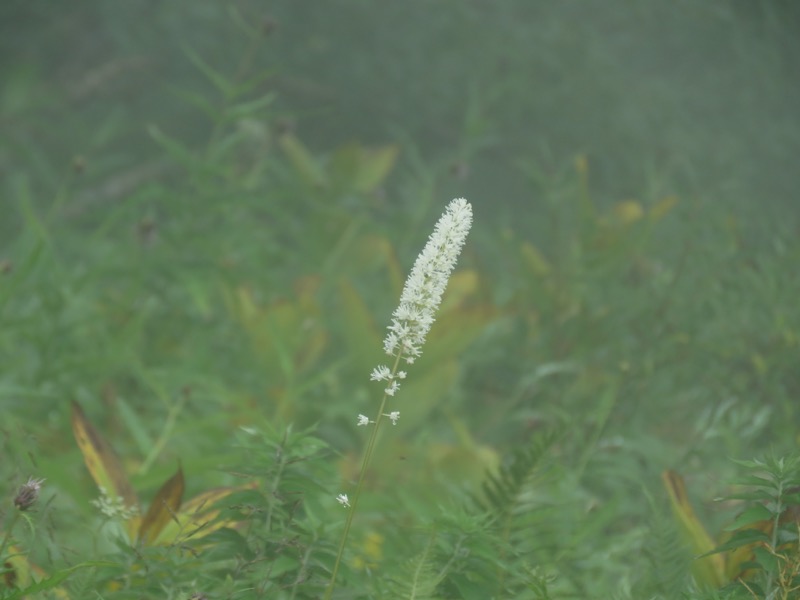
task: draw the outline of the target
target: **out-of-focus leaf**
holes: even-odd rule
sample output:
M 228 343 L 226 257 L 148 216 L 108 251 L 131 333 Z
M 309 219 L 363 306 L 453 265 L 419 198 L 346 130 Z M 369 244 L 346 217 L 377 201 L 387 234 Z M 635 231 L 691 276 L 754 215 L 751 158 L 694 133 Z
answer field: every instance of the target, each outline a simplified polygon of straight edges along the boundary
M 56 597 L 67 599 L 70 597 L 63 589 L 56 587 L 77 570 L 93 567 L 112 567 L 117 565 L 115 563 L 104 561 L 89 561 L 81 563 L 59 571 L 50 577 L 45 577 L 36 582 L 26 586 L 25 588 L 18 589 L 10 594 L 2 596 L 4 600 L 20 600 L 36 593 L 51 590 Z
M 521 244 L 520 253 L 523 263 L 530 271 L 534 275 L 540 277 L 545 277 L 550 273 L 551 267 L 549 263 L 534 245 L 526 241 Z
M 405 278 L 393 247 L 386 237 L 372 234 L 368 234 L 357 238 L 348 250 L 346 260 L 352 267 L 354 271 L 371 270 L 377 268 L 387 268 L 389 276 L 391 295 L 399 297 L 404 283 Z
M 146 454 L 153 448 L 154 442 L 139 414 L 121 397 L 116 397 L 115 401 L 121 416 L 136 443 L 138 449 L 142 454 Z
M 330 161 L 328 172 L 334 188 L 349 192 L 370 193 L 381 185 L 395 164 L 399 150 L 398 146 L 391 145 L 370 149 L 356 143 L 350 143 L 337 148 Z
M 179 538 L 198 539 L 206 536 L 222 528 L 234 525 L 234 520 L 217 519 L 222 509 L 214 507 L 217 502 L 236 492 L 257 488 L 257 483 L 234 487 L 222 487 L 208 490 L 192 498 L 182 505 L 179 512 L 164 527 L 154 543 L 161 544 L 168 544 L 176 542 Z
M 438 443 L 431 444 L 427 452 L 429 458 L 427 467 L 431 470 L 436 479 L 449 481 L 456 485 L 461 486 L 467 485 L 476 492 L 488 474 L 496 472 L 500 466 L 501 458 L 498 452 L 494 448 L 472 442 L 464 445 L 458 445 Z
M 652 221 L 658 221 L 671 211 L 678 202 L 678 197 L 674 195 L 668 195 L 658 201 L 650 207 L 649 216 Z
M 353 187 L 359 192 L 368 193 L 373 191 L 380 186 L 391 171 L 397 159 L 399 152 L 398 146 L 394 145 L 388 145 L 382 147 L 369 150 L 363 149 L 360 156 L 360 160 Z
M 198 167 L 198 159 L 194 155 L 191 150 L 181 143 L 164 133 L 156 126 L 151 124 L 146 127 L 149 134 L 173 159 L 188 169 L 192 169 Z
M 74 435 L 87 467 L 97 486 L 111 498 L 121 497 L 126 507 L 138 510 L 139 504 L 135 493 L 126 475 L 119 459 L 112 448 L 87 419 L 80 406 L 73 400 L 71 422 Z M 125 523 L 125 528 L 131 539 L 134 539 L 140 520 L 139 516 L 134 516 Z
M 281 136 L 278 140 L 279 145 L 300 176 L 304 179 L 307 184 L 316 187 L 324 187 L 326 183 L 326 177 L 324 172 L 318 162 L 298 139 L 293 135 L 288 133 Z
M 463 305 L 468 298 L 476 293 L 479 287 L 479 275 L 477 271 L 469 269 L 458 271 L 451 276 L 447 284 L 446 294 L 444 295 L 440 310 L 443 311 L 453 310 Z
M 493 306 L 487 304 L 466 308 L 461 307 L 442 313 L 432 327 L 424 347 L 422 357 L 417 361 L 421 368 L 428 368 L 429 365 L 434 367 L 438 362 L 457 358 L 484 330 L 486 326 L 495 316 L 497 312 Z
M 725 561 L 719 554 L 708 554 L 714 550 L 716 545 L 697 517 L 689 501 L 683 479 L 676 471 L 668 470 L 662 473 L 662 481 L 668 493 L 672 510 L 678 522 L 682 534 L 695 556 L 701 556 L 692 562 L 691 570 L 695 578 L 700 584 L 716 587 L 722 586 L 725 581 Z
M 247 101 L 240 102 L 229 109 L 226 114 L 226 120 L 231 121 L 235 121 L 243 118 L 252 116 L 261 110 L 269 106 L 275 101 L 276 95 L 272 92 L 255 99 Z
M 613 212 L 616 218 L 617 222 L 623 225 L 629 225 L 641 219 L 644 215 L 644 211 L 640 203 L 634 200 L 621 201 L 614 205 Z
M 353 368 L 363 372 L 367 376 L 371 369 L 381 361 L 383 356 L 382 343 L 371 314 L 359 293 L 349 281 L 343 279 L 339 281 L 338 290 L 340 300 L 341 316 L 344 325 L 343 329 L 353 364 Z
M 153 500 L 147 513 L 142 521 L 137 538 L 147 544 L 151 544 L 155 542 L 163 528 L 171 521 L 175 519 L 181 505 L 185 485 L 182 470 L 180 467 L 175 474 L 168 480 L 164 484 L 157 493 Z
M 391 399 L 386 409 L 393 410 L 401 410 L 401 419 L 399 423 L 410 431 L 414 431 L 428 421 L 432 412 L 436 411 L 440 403 L 455 384 L 459 373 L 459 365 L 455 359 L 437 361 L 436 367 L 423 371 L 416 369 L 417 363 L 408 367 L 409 376 L 401 385 L 397 400 Z M 381 394 L 381 388 L 373 384 L 377 388 L 377 394 Z M 375 453 L 382 453 L 379 445 Z M 382 433 L 389 430 L 388 426 Z
M 183 47 L 184 52 L 190 60 L 208 79 L 214 86 L 227 96 L 233 91 L 233 84 L 227 78 L 212 67 L 206 62 L 196 53 L 188 47 Z

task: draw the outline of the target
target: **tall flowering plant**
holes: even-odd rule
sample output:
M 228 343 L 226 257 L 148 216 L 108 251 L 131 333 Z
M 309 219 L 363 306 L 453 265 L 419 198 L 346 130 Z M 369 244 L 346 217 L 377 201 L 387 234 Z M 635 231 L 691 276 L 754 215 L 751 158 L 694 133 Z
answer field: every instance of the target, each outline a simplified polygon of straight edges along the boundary
M 451 201 L 436 225 L 425 246 L 415 262 L 402 291 L 399 305 L 393 313 L 384 344 L 384 350 L 390 358 L 390 365 L 382 364 L 374 368 L 369 379 L 385 383 L 384 393 L 375 418 L 371 419 L 364 415 L 358 415 L 358 426 L 373 426 L 364 455 L 356 488 L 352 500 L 345 493 L 337 495 L 337 500 L 349 510 L 330 581 L 325 594 L 326 599 L 331 598 L 349 532 L 363 485 L 364 478 L 374 450 L 378 429 L 383 419 L 389 419 L 394 426 L 399 421 L 400 411 L 385 412 L 390 397 L 394 397 L 407 373 L 399 368 L 403 361 L 411 365 L 421 354 L 425 339 L 432 325 L 443 294 L 472 224 L 472 206 L 462 197 Z

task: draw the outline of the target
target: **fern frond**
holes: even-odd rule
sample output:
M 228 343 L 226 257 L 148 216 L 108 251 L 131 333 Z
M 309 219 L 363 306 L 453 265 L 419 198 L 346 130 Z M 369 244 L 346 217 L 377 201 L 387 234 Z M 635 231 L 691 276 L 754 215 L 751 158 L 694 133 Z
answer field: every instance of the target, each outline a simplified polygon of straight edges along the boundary
M 532 439 L 529 447 L 513 451 L 511 459 L 507 465 L 503 466 L 495 473 L 489 473 L 486 480 L 482 486 L 482 496 L 475 499 L 480 507 L 490 512 L 497 518 L 502 518 L 515 513 L 520 509 L 520 505 L 528 503 L 526 489 L 539 469 L 548 452 L 562 436 L 561 431 L 550 431 Z
M 393 598 L 401 598 L 411 600 L 432 600 L 438 597 L 435 593 L 436 589 L 443 579 L 442 571 L 433 551 L 436 534 L 434 530 L 430 536 L 427 545 L 421 553 L 406 561 L 392 577 L 388 578 L 384 597 Z

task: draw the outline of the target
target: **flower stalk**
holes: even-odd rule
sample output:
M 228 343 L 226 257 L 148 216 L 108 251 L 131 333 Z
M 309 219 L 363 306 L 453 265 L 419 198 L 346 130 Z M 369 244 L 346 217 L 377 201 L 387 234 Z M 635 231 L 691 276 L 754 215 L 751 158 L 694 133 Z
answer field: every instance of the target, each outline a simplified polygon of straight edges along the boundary
M 341 494 L 336 498 L 348 511 L 337 555 L 324 598 L 331 599 L 349 533 L 363 487 L 365 476 L 373 454 L 380 425 L 385 417 L 395 426 L 400 416 L 400 411 L 386 412 L 389 398 L 394 396 L 400 387 L 400 380 L 406 379 L 406 372 L 399 369 L 402 360 L 411 365 L 420 355 L 425 339 L 433 323 L 444 292 L 472 224 L 472 207 L 464 198 L 458 198 L 450 202 L 416 261 L 403 288 L 399 305 L 393 313 L 384 344 L 384 352 L 393 359 L 390 366 L 380 365 L 371 372 L 370 379 L 374 381 L 384 381 L 386 386 L 374 421 L 363 415 L 358 415 L 357 425 L 373 425 L 364 453 L 357 483 L 352 500 L 345 494 Z

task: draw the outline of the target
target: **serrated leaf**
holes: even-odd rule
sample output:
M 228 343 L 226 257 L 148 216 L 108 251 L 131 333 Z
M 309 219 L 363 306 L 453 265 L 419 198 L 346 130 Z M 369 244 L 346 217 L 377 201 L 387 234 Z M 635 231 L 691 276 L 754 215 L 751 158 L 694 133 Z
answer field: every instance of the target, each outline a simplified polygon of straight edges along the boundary
M 753 567 L 750 564 L 754 557 L 754 551 L 757 546 L 761 544 L 767 544 L 771 541 L 770 537 L 767 533 L 771 528 L 766 532 L 755 528 L 751 528 L 735 531 L 731 538 L 721 545 L 717 550 L 721 552 L 729 552 L 726 564 L 726 576 L 731 580 L 746 576 L 748 571 Z
M 139 510 L 139 503 L 135 493 L 114 450 L 91 424 L 78 404 L 73 401 L 72 406 L 71 423 L 75 438 L 90 474 L 100 490 L 112 498 L 122 498 L 126 507 Z M 139 516 L 134 516 L 125 522 L 125 528 L 132 540 L 139 526 Z
M 735 532 L 730 539 L 713 550 L 713 552 L 721 552 L 733 550 L 755 543 L 769 543 L 771 539 L 769 535 L 763 531 L 755 528 L 747 528 Z
M 62 590 L 56 589 L 58 585 L 66 579 L 73 573 L 78 570 L 90 567 L 111 567 L 118 566 L 114 563 L 105 561 L 88 561 L 62 570 L 58 572 L 50 577 L 46 577 L 22 589 L 18 589 L 10 594 L 3 596 L 3 600 L 20 600 L 32 594 L 49 590 L 54 590 L 54 594 L 61 599 L 70 597 Z
M 185 485 L 182 470 L 179 466 L 177 473 L 164 483 L 155 496 L 146 515 L 142 521 L 137 538 L 146 544 L 152 544 L 158 537 L 163 528 L 171 521 L 175 519 L 181 505 Z
M 746 510 L 737 517 L 734 522 L 723 529 L 727 531 L 732 531 L 744 528 L 758 522 L 767 521 L 769 522 L 774 516 L 766 507 L 760 504 L 756 504 Z

